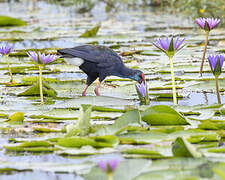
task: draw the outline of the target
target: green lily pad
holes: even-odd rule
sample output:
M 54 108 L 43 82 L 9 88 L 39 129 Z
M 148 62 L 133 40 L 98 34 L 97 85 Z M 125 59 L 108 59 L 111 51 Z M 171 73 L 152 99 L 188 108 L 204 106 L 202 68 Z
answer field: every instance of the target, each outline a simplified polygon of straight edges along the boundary
M 187 157 L 198 158 L 202 157 L 202 154 L 196 150 L 196 148 L 185 140 L 183 137 L 178 137 L 175 141 L 173 145 L 172 146 L 172 151 L 174 156 L 177 157 Z
M 140 126 L 140 120 L 141 120 L 139 111 L 137 110 L 133 110 L 125 113 L 115 121 L 113 125 L 108 126 L 104 126 L 104 127 L 97 130 L 95 134 L 100 135 L 109 135 L 118 134 L 124 131 L 129 126 Z
M 155 105 L 157 106 L 153 106 L 147 109 L 143 112 L 141 114 L 143 122 L 144 120 L 147 124 L 152 125 L 187 125 L 189 124 L 184 117 L 172 108 L 168 106 L 164 105 Z
M 18 96 L 35 96 L 40 95 L 40 88 L 39 83 L 38 83 L 34 85 L 28 89 L 23 92 L 18 94 Z M 43 83 L 43 95 L 46 96 L 52 97 L 56 97 L 57 94 L 56 91 L 45 83 Z
M 80 110 L 79 118 L 77 122 L 75 124 L 71 124 L 66 127 L 67 131 L 66 137 L 74 136 L 78 135 L 83 136 L 88 135 L 88 134 L 90 130 L 91 125 L 90 120 L 91 115 L 92 107 L 91 105 L 81 105 Z
M 28 24 L 24 21 L 19 19 L 6 16 L 0 16 L 0 26 L 24 26 Z
M 81 148 L 83 146 L 91 146 L 96 148 L 113 147 L 118 140 L 113 139 L 109 137 L 106 136 L 105 139 L 102 135 L 102 137 L 89 138 L 85 137 L 77 137 L 73 136 L 75 137 L 68 137 L 57 140 L 59 141 L 56 144 L 60 146 L 74 148 Z M 108 139 L 110 138 L 110 140 Z
M 81 35 L 79 36 L 82 37 L 95 37 L 97 34 L 101 26 L 100 22 L 99 24 L 92 28 L 93 29 L 88 30 Z
M 10 123 L 15 124 L 22 124 L 24 120 L 24 113 L 22 112 L 17 112 L 15 113 L 10 116 L 9 117 L 7 121 Z

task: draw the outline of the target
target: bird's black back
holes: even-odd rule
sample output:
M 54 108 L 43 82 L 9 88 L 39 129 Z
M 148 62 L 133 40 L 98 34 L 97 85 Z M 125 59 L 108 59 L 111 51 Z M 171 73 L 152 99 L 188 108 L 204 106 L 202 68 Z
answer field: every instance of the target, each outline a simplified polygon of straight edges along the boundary
M 79 46 L 71 48 L 67 48 L 59 50 L 58 51 L 62 56 L 63 57 L 71 57 L 69 58 L 76 57 L 81 58 L 86 61 L 88 61 L 92 63 L 96 63 L 98 67 L 106 68 L 112 66 L 120 64 L 124 64 L 123 63 L 120 57 L 117 53 L 110 49 L 104 46 L 85 45 L 81 45 L 83 46 Z

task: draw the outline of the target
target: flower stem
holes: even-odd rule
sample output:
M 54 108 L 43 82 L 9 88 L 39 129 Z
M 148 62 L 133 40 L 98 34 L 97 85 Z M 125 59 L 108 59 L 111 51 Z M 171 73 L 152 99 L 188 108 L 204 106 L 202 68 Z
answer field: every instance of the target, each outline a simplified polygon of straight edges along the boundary
M 6 60 L 8 65 L 8 69 L 10 76 L 10 83 L 13 83 L 13 77 L 11 69 L 8 58 L 8 55 L 6 55 Z
M 216 83 L 216 90 L 218 102 L 218 104 L 221 104 L 221 101 L 219 89 L 218 77 L 215 77 Z
M 207 49 L 208 41 L 209 31 L 206 31 L 206 36 L 204 50 L 201 63 L 200 72 L 200 76 L 202 76 L 203 67 L 206 53 Z
M 169 57 L 170 61 L 171 74 L 172 82 L 173 97 L 174 106 L 175 105 L 177 105 L 176 90 L 175 83 L 174 70 L 173 61 L 172 57 Z
M 111 172 L 109 173 L 107 173 L 108 180 L 113 180 L 113 173 Z
M 39 65 L 39 80 L 40 92 L 41 104 L 44 104 L 43 94 L 43 90 L 42 79 L 42 67 L 43 66 Z

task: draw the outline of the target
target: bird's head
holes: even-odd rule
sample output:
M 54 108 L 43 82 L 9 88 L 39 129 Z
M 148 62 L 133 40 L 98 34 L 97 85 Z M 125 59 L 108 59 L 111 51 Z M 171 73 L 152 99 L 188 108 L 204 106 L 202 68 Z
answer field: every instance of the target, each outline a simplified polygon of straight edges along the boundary
M 136 81 L 141 84 L 144 80 L 145 82 L 145 76 L 143 72 L 139 70 L 135 70 L 135 74 L 134 72 L 132 79 Z

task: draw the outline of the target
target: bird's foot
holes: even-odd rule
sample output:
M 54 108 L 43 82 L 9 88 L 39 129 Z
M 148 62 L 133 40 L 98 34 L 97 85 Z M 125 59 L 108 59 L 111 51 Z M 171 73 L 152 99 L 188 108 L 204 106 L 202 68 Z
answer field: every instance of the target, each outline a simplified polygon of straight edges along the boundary
M 95 89 L 94 91 L 96 95 L 96 96 L 100 96 L 98 89 Z

